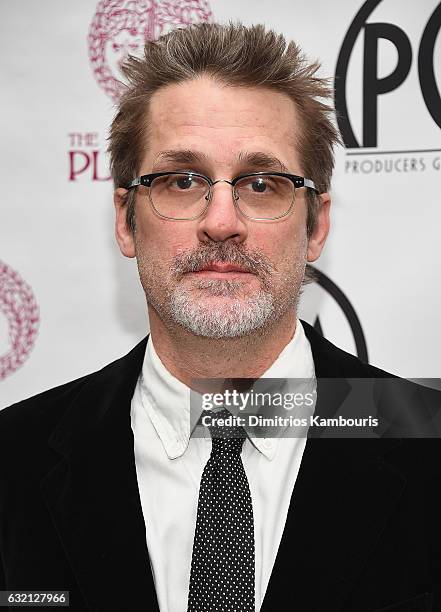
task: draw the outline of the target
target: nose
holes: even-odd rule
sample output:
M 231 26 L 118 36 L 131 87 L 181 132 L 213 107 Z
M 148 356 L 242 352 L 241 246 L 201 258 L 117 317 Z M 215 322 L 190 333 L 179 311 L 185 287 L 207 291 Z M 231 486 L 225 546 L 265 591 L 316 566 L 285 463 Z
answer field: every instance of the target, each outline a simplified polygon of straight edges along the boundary
M 220 242 L 228 240 L 233 240 L 236 242 L 242 242 L 246 239 L 248 231 L 245 219 L 240 213 L 234 204 L 233 199 L 232 187 L 229 181 L 223 179 L 214 182 L 211 188 L 211 197 L 209 205 L 205 214 L 200 220 L 198 224 L 198 237 L 201 242 L 210 242 L 208 241 Z

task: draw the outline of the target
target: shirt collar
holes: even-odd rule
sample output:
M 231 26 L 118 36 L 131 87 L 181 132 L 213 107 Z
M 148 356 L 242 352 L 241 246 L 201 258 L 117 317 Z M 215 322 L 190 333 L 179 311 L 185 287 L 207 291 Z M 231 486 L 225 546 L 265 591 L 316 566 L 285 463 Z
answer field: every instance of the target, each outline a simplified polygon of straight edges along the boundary
M 140 380 L 140 390 L 143 407 L 151 421 L 163 445 L 168 457 L 172 459 L 179 457 L 184 453 L 187 447 L 191 433 L 190 428 L 190 388 L 173 376 L 164 366 L 155 350 L 151 335 L 147 344 Z M 294 378 L 315 379 L 315 374 L 311 348 L 303 329 L 301 322 L 297 319 L 296 327 L 294 335 L 273 363 L 263 374 L 260 378 Z M 249 439 L 254 446 L 258 450 L 270 460 L 274 457 L 277 449 L 278 438 L 261 438 L 249 435 Z

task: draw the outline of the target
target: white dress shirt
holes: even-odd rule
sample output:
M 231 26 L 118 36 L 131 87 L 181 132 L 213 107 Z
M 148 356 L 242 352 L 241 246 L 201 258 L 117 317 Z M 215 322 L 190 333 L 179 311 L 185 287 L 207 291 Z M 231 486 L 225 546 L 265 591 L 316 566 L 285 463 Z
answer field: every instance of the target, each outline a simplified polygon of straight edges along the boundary
M 190 389 L 169 373 L 159 358 L 150 336 L 142 368 L 131 404 L 131 424 L 134 436 L 134 449 L 138 484 L 146 531 L 147 543 L 160 612 L 186 612 L 188 595 L 193 541 L 196 521 L 199 487 L 202 473 L 211 453 L 211 438 L 190 437 Z M 255 573 L 256 611 L 260 610 L 282 536 L 291 497 L 306 443 L 306 437 L 293 438 L 246 438 L 241 456 L 250 487 L 253 509 L 255 536 Z M 262 378 L 302 378 L 316 380 L 310 344 L 306 337 L 301 322 L 297 320 L 295 334 Z

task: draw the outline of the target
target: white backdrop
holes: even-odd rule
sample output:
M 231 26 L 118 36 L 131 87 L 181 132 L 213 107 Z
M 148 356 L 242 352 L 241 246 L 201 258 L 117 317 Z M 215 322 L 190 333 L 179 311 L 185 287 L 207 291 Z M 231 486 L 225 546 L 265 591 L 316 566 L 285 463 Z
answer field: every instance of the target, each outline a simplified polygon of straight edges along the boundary
M 104 66 L 116 75 L 119 57 L 129 48 L 135 52 L 147 30 L 157 33 L 161 11 L 173 11 L 178 22 L 204 13 L 203 3 L 196 0 L 157 1 L 145 0 L 41 0 L 8 1 L 0 4 L 1 115 L 0 344 L 0 407 L 90 372 L 127 352 L 147 331 L 146 309 L 134 261 L 122 258 L 113 239 L 112 185 L 107 178 L 106 135 L 114 110 Z M 290 0 L 256 1 L 209 0 L 212 21 L 241 20 L 247 24 L 263 22 L 297 41 L 310 57 L 322 60 L 322 75 L 333 77 L 344 40 L 349 54 L 339 80 L 344 89 L 351 128 L 360 147 L 340 148 L 336 154 L 336 169 L 333 184 L 333 227 L 327 246 L 317 266 L 347 297 L 359 321 L 371 363 L 406 377 L 439 377 L 441 336 L 440 241 L 441 134 L 438 103 L 441 86 L 441 46 L 439 1 L 429 0 L 406 4 L 398 0 L 355 0 L 294 2 Z M 313 324 L 318 319 L 324 335 L 346 350 L 356 353 L 354 333 L 340 301 L 317 284 L 306 289 L 300 314 Z M 367 70 L 373 66 L 374 76 L 391 90 L 377 97 L 377 129 L 362 135 L 363 116 L 372 112 L 367 100 L 375 84 Z M 106 13 L 113 11 L 114 27 L 93 64 L 88 56 L 99 48 L 97 23 L 106 23 Z M 393 24 L 393 41 L 386 39 L 364 24 Z M 141 14 L 154 5 L 156 16 L 147 23 Z M 371 50 L 374 36 L 379 37 L 377 62 Z M 398 67 L 396 84 L 388 83 L 387 77 Z M 353 21 L 360 8 L 367 13 L 357 21 Z M 352 43 L 346 36 L 351 26 L 355 33 Z M 364 56 L 368 36 L 370 54 Z

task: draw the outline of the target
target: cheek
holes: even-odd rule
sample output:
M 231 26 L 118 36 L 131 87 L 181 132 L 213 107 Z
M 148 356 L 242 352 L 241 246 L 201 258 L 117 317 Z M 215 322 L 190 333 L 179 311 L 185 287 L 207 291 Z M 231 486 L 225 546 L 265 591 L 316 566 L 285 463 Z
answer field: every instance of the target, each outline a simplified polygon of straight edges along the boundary
M 279 225 L 268 228 L 259 228 L 253 233 L 252 244 L 266 255 L 275 263 L 285 261 L 291 261 L 295 258 L 297 259 L 306 256 L 307 243 L 306 228 L 291 224 L 288 226 L 281 223 Z M 251 247 L 251 239 L 249 243 Z
M 167 253 L 169 260 L 184 252 L 193 251 L 199 246 L 199 242 L 197 238 L 195 222 L 187 222 L 183 221 L 173 222 L 166 222 L 165 228 L 163 225 L 161 236 L 157 240 L 162 243 L 162 247 L 161 247 L 163 252 Z
M 169 221 L 150 217 L 144 217 L 137 225 L 137 244 L 139 249 L 150 257 L 156 264 L 166 268 L 177 254 L 195 247 L 194 239 L 195 231 L 188 227 Z

